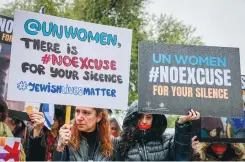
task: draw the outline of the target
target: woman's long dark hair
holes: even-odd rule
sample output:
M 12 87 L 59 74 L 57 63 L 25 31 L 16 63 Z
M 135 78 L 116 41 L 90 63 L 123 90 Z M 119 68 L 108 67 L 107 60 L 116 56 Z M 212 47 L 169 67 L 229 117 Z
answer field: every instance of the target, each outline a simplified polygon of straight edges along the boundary
M 124 124 L 123 129 L 123 131 L 121 137 L 121 139 L 119 145 L 119 150 L 122 157 L 125 157 L 130 149 L 134 147 L 139 142 L 137 141 L 143 138 L 143 132 L 137 128 L 137 124 L 140 116 L 138 116 L 137 120 L 133 121 L 135 122 L 131 124 L 126 126 Z M 153 117 L 152 127 L 149 130 L 145 131 L 144 139 L 151 141 L 161 140 L 161 136 L 162 134 L 165 130 L 167 126 L 167 123 L 166 118 L 164 115 L 160 115 L 154 114 Z

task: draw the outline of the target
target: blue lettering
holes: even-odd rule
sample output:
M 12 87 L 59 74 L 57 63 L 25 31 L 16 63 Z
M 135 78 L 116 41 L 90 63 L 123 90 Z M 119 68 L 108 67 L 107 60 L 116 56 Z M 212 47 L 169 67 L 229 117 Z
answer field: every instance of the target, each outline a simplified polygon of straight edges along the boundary
M 112 34 L 108 34 L 107 38 L 108 36 L 107 41 L 108 46 L 109 45 L 112 44 L 114 47 L 117 43 L 117 35 L 113 35 L 112 37 Z M 107 34 L 106 33 L 106 35 L 107 35 Z M 103 45 L 103 44 L 102 43 L 102 45 Z
M 81 97 L 83 94 L 83 90 L 80 86 L 78 89 L 79 89 L 78 92 L 78 93 Z
M 63 28 L 62 24 L 59 28 L 60 28 L 60 32 L 58 32 L 58 26 L 55 24 L 53 26 L 53 30 L 52 35 L 54 38 L 56 34 L 57 38 L 61 39 L 63 36 Z
M 105 96 L 105 94 L 106 88 L 102 88 L 101 91 L 102 91 L 102 95 Z
M 77 36 L 80 41 L 85 41 L 87 38 L 87 33 L 86 29 L 81 28 L 80 30 L 79 28 L 78 35 Z M 83 37 L 81 37 L 81 35 L 83 32 Z
M 90 89 L 88 88 L 84 88 L 84 95 L 91 95 Z
M 39 32 L 36 32 L 41 30 L 41 25 L 39 21 L 34 19 L 29 19 L 25 22 L 24 27 L 24 28 L 27 34 L 32 35 L 37 35 L 38 33 Z M 29 25 L 30 23 L 30 27 Z M 31 30 L 32 29 L 34 30 Z
M 78 91 L 76 86 L 74 87 L 73 88 L 73 93 L 74 95 L 78 95 Z
M 162 59 L 161 61 L 161 54 L 158 54 L 158 60 L 156 60 L 156 54 L 153 54 L 152 57 L 153 62 L 157 64 L 160 63 L 161 63 Z
M 117 90 L 113 89 L 111 91 L 111 97 L 116 97 L 116 91 Z
M 92 41 L 90 40 L 95 40 L 97 44 L 99 41 L 99 33 L 97 32 L 94 37 L 93 34 L 90 30 L 88 33 L 88 42 Z
M 200 57 L 199 62 L 200 67 L 202 64 L 207 64 L 205 65 L 209 66 L 209 58 L 208 57 L 202 58 L 204 57 Z
M 107 89 L 106 94 L 107 92 L 107 96 L 110 96 L 111 95 L 110 90 L 111 89 Z
M 159 54 L 155 54 L 155 52 L 152 56 L 152 59 L 154 63 L 158 64 L 159 63 L 163 63 L 168 62 L 166 63 L 171 64 L 171 55 Z M 158 55 L 158 59 L 156 59 L 156 55 Z
M 41 84 L 40 87 L 41 92 L 46 92 L 48 89 L 48 85 L 45 85 Z M 49 92 L 49 91 L 48 90 L 48 92 Z
M 47 32 L 46 22 L 43 22 L 42 27 L 42 31 L 44 36 L 49 36 L 51 34 L 53 25 L 52 23 L 49 23 L 48 31 Z
M 95 92 L 93 88 L 92 87 L 90 91 L 92 96 L 96 95 L 95 94 Z
M 188 60 L 189 62 L 189 64 L 193 65 L 197 65 L 199 61 L 198 58 L 199 57 L 194 56 L 190 56 Z M 194 60 L 194 61 L 191 60 L 195 59 Z
M 218 65 L 221 66 L 222 64 L 223 67 L 227 67 L 227 65 L 226 58 L 220 59 L 222 58 L 218 58 Z
M 102 45 L 110 45 L 114 46 L 118 45 L 119 49 L 121 47 L 121 43 L 117 44 L 118 40 L 117 35 L 108 34 L 104 32 L 100 33 L 98 32 L 94 33 L 83 28 L 75 28 L 71 26 L 68 26 L 58 25 L 52 22 L 48 23 L 44 21 L 44 22 L 41 23 L 37 20 L 33 19 L 29 19 L 24 23 L 24 28 L 27 34 L 32 35 L 37 35 L 40 30 L 44 36 L 48 36 L 52 35 L 52 37 L 57 37 L 58 39 L 62 39 L 64 34 L 66 38 L 70 38 L 74 39 L 76 38 L 81 41 L 86 41 L 90 42 L 95 41 L 96 43 L 100 43 Z
M 39 92 L 39 86 L 41 85 L 37 84 L 35 86 L 35 91 L 38 92 Z
M 175 59 L 177 64 L 184 64 L 185 65 L 187 61 L 188 57 L 189 56 L 185 56 L 185 57 L 184 59 L 182 55 L 175 55 Z
M 66 87 L 64 86 L 62 86 L 62 92 L 63 94 L 67 94 Z
M 62 86 L 57 86 L 56 89 L 56 93 L 61 93 L 62 90 Z
M 33 88 L 29 89 L 29 91 L 33 91 L 35 87 L 35 83 L 28 82 L 30 83 L 27 85 L 32 87 Z
M 215 57 L 210 56 L 209 60 L 210 66 L 213 66 L 211 67 L 216 66 L 217 66 L 216 59 Z
M 96 93 L 98 97 L 99 95 L 100 88 L 97 88 L 95 89 L 97 93 Z
M 103 32 L 100 34 L 100 44 L 102 45 L 106 45 L 107 43 L 105 39 L 106 39 L 107 34 Z
M 78 29 L 76 27 L 74 31 L 72 26 L 69 27 L 69 32 L 66 25 L 65 27 L 64 25 L 65 30 L 65 34 L 66 38 L 69 38 L 71 36 L 73 40 L 76 36 L 77 32 Z
M 51 93 L 56 93 L 57 89 L 56 91 L 56 87 L 57 86 L 53 85 L 51 87 Z
M 73 94 L 73 88 L 72 87 L 68 87 L 68 92 L 71 94 Z

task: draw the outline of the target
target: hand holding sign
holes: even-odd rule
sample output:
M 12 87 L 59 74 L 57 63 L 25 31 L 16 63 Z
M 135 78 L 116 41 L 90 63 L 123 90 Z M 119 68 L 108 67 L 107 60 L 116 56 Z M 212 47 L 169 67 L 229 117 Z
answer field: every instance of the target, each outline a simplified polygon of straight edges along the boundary
M 178 123 L 181 124 L 185 123 L 186 122 L 200 119 L 200 113 L 196 111 L 195 112 L 192 108 L 191 111 L 190 110 L 188 116 L 180 116 Z
M 71 131 L 72 125 L 69 125 L 65 124 L 60 128 L 59 133 L 59 138 L 57 150 L 58 151 L 60 150 L 61 152 L 64 148 L 64 146 L 68 145 L 71 139 L 71 133 L 72 135 Z
M 31 120 L 34 124 L 33 123 L 34 129 L 33 134 L 34 138 L 35 136 L 39 136 L 42 129 L 45 121 L 44 116 L 45 115 L 41 112 L 37 112 L 30 114 L 30 118 Z

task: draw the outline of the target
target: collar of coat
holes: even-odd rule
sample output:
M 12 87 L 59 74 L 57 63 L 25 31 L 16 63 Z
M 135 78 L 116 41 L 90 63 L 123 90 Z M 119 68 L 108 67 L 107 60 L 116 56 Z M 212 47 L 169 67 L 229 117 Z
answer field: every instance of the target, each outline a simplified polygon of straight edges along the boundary
M 197 153 L 200 157 L 200 160 L 206 160 L 210 158 L 216 158 L 214 157 L 210 157 L 210 155 L 207 155 L 207 151 L 208 147 L 212 144 L 204 142 L 200 142 L 198 145 L 196 154 Z M 230 144 L 231 148 L 232 149 L 233 149 L 237 157 L 235 158 L 238 160 L 245 160 L 245 149 L 244 144 L 240 143 L 232 143 Z

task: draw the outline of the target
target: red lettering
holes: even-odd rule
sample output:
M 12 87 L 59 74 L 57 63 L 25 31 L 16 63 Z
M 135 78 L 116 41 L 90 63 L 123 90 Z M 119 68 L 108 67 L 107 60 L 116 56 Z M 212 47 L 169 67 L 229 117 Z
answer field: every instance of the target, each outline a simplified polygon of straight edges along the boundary
M 87 58 L 82 59 L 84 58 L 80 58 L 80 60 L 82 64 L 80 68 L 83 69 L 85 68 L 88 69 L 87 62 L 88 58 L 86 57 Z
M 72 58 L 71 62 L 72 66 L 77 68 L 78 66 L 78 60 L 77 62 L 78 58 L 76 57 L 72 57 Z
M 95 59 L 94 62 L 96 71 L 97 70 L 101 70 L 103 63 L 103 61 L 101 60 Z
M 52 54 L 52 63 L 53 65 L 58 64 L 59 66 L 62 65 L 62 56 L 59 56 L 59 60 L 55 54 Z
M 63 64 L 67 67 L 69 67 L 71 64 L 71 60 L 69 56 L 64 56 L 63 59 Z M 67 63 L 67 61 L 68 61 L 68 62 Z
M 117 69 L 116 66 L 116 61 L 112 60 L 110 64 L 111 71 L 112 70 L 116 70 Z
M 104 60 L 104 64 L 103 68 L 104 70 L 108 70 L 109 68 L 109 61 L 108 60 Z
M 93 59 L 89 59 L 88 61 L 88 65 L 90 69 L 94 69 L 94 67 L 90 64 L 94 62 L 94 60 Z
M 81 63 L 81 64 L 80 68 L 83 69 L 93 69 L 100 70 L 102 69 L 107 70 L 111 69 L 112 70 L 117 70 L 116 66 L 116 62 L 115 60 L 109 61 L 110 60 L 94 59 L 90 59 L 87 57 L 85 58 L 79 58 L 79 59 Z M 75 63 L 74 67 L 77 67 L 77 63 Z M 72 63 L 73 65 L 73 61 L 72 59 Z

